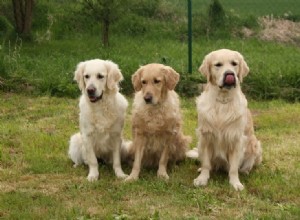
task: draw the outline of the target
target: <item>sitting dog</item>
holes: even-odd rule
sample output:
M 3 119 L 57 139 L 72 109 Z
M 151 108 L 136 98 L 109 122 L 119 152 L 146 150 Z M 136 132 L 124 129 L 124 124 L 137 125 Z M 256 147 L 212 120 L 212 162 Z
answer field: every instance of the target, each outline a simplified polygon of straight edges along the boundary
M 124 123 L 125 115 L 128 103 L 124 96 L 119 93 L 119 83 L 123 77 L 117 65 L 111 61 L 107 61 L 98 59 L 94 59 L 79 63 L 75 72 L 74 80 L 76 80 L 82 93 L 79 104 L 80 112 L 80 133 L 76 133 L 71 137 L 69 149 L 69 155 L 75 164 L 75 166 L 84 163 L 89 166 L 89 173 L 87 178 L 90 182 L 97 180 L 99 175 L 97 158 L 103 160 L 108 163 L 112 162 L 114 171 L 118 178 L 124 178 L 128 176 L 122 170 L 120 160 L 120 155 L 122 140 L 121 136 Z
M 129 181 L 138 179 L 142 164 L 143 166 L 158 166 L 157 176 L 165 179 L 169 179 L 167 168 L 168 163 L 183 160 L 190 141 L 190 137 L 184 136 L 182 132 L 182 120 L 179 99 L 174 89 L 179 80 L 179 74 L 171 67 L 153 63 L 141 67 L 132 75 L 132 82 L 136 92 L 133 103 L 132 118 L 132 131 L 133 141 L 131 146 L 128 150 L 130 155 L 134 155 L 134 161 L 131 173 L 125 180 Z
M 238 52 L 225 49 L 221 49 L 210 53 L 206 56 L 199 70 L 207 79 L 207 85 L 204 92 L 197 98 L 198 126 L 197 133 L 199 138 L 198 147 L 201 164 L 201 173 L 194 181 L 194 186 L 202 186 L 207 185 L 211 170 L 220 168 L 228 171 L 230 184 L 237 190 L 243 190 L 244 187 L 239 180 L 239 172 L 247 173 L 256 165 L 260 164 L 262 160 L 262 150 L 261 145 L 254 134 L 253 122 L 251 114 L 247 106 L 247 101 L 239 86 L 243 79 L 249 73 L 249 68 L 242 55 Z

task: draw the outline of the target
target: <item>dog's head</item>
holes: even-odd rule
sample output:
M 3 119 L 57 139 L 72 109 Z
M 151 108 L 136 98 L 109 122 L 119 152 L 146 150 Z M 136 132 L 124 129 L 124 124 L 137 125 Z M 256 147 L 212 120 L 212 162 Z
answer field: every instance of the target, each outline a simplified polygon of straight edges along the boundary
M 171 67 L 160 64 L 152 63 L 154 64 L 150 64 L 140 67 L 132 76 L 132 81 L 134 88 L 136 92 L 141 91 L 144 99 L 147 104 L 157 104 L 162 102 L 166 96 L 168 90 L 174 90 L 175 87 L 179 80 L 179 74 L 173 69 Z
M 80 89 L 84 95 L 86 95 L 92 103 L 94 103 L 102 99 L 104 93 L 110 92 L 114 92 L 118 91 L 118 84 L 123 78 L 123 77 L 117 64 L 116 64 L 111 61 L 107 61 L 98 59 L 93 59 L 95 60 L 90 60 L 78 63 L 74 76 L 74 80 L 76 80 Z
M 220 50 L 214 51 L 205 56 L 202 64 L 198 70 L 207 78 L 208 83 L 217 86 L 222 89 L 229 89 L 234 88 L 237 84 L 242 82 L 243 78 L 249 73 L 249 68 L 243 57 L 239 52 L 226 49 L 222 49 Z

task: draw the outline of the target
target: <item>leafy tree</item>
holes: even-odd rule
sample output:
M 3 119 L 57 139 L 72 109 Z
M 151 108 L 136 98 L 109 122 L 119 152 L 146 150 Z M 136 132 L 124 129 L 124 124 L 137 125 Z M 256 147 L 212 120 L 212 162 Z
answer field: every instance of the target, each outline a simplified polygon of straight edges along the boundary
M 99 22 L 101 22 L 102 26 L 102 42 L 104 46 L 109 46 L 109 32 L 111 24 L 119 18 L 122 13 L 126 10 L 128 1 L 124 0 L 82 0 L 83 5 L 87 13 L 92 16 Z

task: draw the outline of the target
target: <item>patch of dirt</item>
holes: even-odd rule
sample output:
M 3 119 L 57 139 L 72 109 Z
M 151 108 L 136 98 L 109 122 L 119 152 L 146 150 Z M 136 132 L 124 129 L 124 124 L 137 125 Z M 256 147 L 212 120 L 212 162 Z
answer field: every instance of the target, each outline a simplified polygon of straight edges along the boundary
M 262 28 L 258 35 L 260 39 L 268 41 L 273 41 L 285 43 L 300 44 L 300 22 L 294 22 L 289 20 L 283 19 L 275 18 L 272 16 L 267 16 L 263 17 L 260 17 L 258 21 L 259 21 L 259 23 Z
M 5 193 L 13 191 L 28 192 L 33 193 L 37 192 L 42 193 L 46 195 L 54 195 L 63 190 L 63 188 L 67 182 L 72 181 L 70 177 L 67 177 L 63 175 L 55 174 L 50 175 L 40 174 L 36 174 L 34 175 L 25 175 L 18 178 L 18 180 L 14 180 L 2 181 L 0 185 L 0 191 L 5 192 Z
M 244 27 L 241 31 L 243 35 L 247 38 L 251 37 L 255 35 L 255 32 L 252 30 L 248 28 Z

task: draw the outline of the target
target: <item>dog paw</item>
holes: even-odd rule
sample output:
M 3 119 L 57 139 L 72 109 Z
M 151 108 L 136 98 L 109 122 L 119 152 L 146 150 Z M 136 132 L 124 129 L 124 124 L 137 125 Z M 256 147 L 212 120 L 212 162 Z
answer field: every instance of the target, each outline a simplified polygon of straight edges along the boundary
M 167 172 L 163 171 L 164 172 L 158 171 L 157 174 L 158 178 L 164 179 L 165 180 L 169 180 L 169 174 L 168 176 Z
M 241 191 L 245 188 L 244 187 L 239 181 L 234 181 L 236 182 L 231 181 L 230 183 L 234 188 L 236 191 Z
M 98 180 L 99 174 L 98 170 L 96 169 L 90 169 L 89 173 L 87 178 L 89 182 L 93 182 Z
M 195 180 L 194 178 L 194 186 L 198 187 L 201 186 L 206 186 L 208 182 L 208 178 L 204 176 L 199 175 Z
M 138 177 L 130 175 L 127 177 L 126 177 L 124 181 L 127 182 L 132 182 L 138 180 Z
M 99 175 L 93 175 L 89 174 L 87 178 L 88 181 L 90 182 L 94 182 L 98 180 Z
M 122 179 L 124 179 L 128 177 L 128 175 L 122 172 L 118 173 L 116 173 L 117 178 Z

